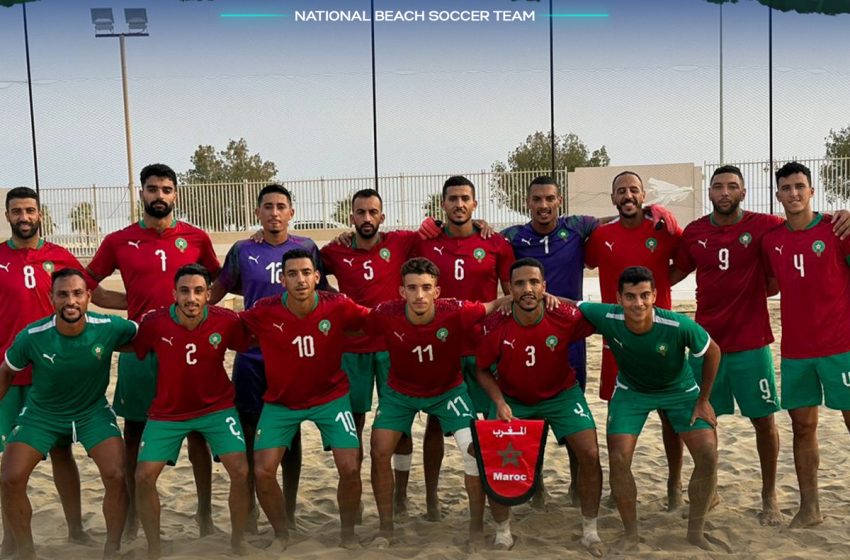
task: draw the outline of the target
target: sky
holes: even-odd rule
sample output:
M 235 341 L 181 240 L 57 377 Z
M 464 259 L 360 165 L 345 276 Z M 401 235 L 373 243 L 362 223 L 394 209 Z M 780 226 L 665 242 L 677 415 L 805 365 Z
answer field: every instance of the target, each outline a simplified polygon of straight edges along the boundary
M 369 22 L 297 22 L 297 11 L 338 10 L 369 13 L 368 0 L 107 0 L 93 4 L 71 0 L 41 0 L 28 6 L 37 151 L 41 186 L 126 185 L 127 173 L 118 39 L 95 38 L 88 8 L 106 6 L 116 9 L 116 31 L 123 30 L 123 7 L 147 7 L 150 37 L 126 39 L 135 174 L 146 163 L 160 161 L 184 172 L 197 145 L 210 143 L 221 150 L 231 138 L 245 137 L 251 149 L 277 164 L 282 179 L 369 176 L 373 170 L 372 86 Z M 548 1 L 510 0 L 375 0 L 375 10 L 466 11 L 534 11 L 534 22 L 375 22 L 378 165 L 380 174 L 470 172 L 490 168 L 535 131 L 550 128 Z M 614 165 L 718 161 L 720 146 L 720 7 L 703 0 L 553 0 L 555 14 L 604 14 L 608 17 L 555 18 L 553 48 L 556 134 L 575 132 L 592 149 L 605 145 Z M 777 158 L 822 157 L 828 130 L 850 125 L 850 57 L 850 15 L 828 16 L 774 12 L 774 149 Z M 751 0 L 723 7 L 724 153 L 727 161 L 768 159 L 768 9 Z M 21 6 L 0 9 L 0 187 L 34 184 Z M 286 17 L 246 18 L 222 17 L 233 13 L 272 14 Z

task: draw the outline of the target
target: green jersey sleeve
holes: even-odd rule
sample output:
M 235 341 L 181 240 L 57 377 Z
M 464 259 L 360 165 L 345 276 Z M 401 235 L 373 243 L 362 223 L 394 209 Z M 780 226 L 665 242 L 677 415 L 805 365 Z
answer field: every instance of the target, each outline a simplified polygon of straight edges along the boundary
M 600 334 L 605 335 L 609 332 L 608 326 L 612 318 L 610 315 L 613 313 L 622 313 L 617 306 L 609 304 L 597 303 L 581 301 L 578 304 L 578 308 L 584 316 L 586 320 L 592 324 Z
M 680 324 L 681 326 L 680 331 L 684 338 L 683 342 L 688 348 L 692 356 L 697 357 L 701 357 L 705 354 L 709 347 L 710 341 L 710 336 L 704 328 L 688 317 L 680 317 Z
M 30 337 L 26 328 L 18 333 L 12 344 L 7 350 L 5 356 L 5 361 L 12 370 L 16 372 L 24 369 L 31 364 L 32 360 L 30 356 Z
M 115 335 L 115 343 L 116 347 L 131 342 L 135 337 L 138 331 L 138 324 L 131 320 L 129 320 L 116 316 L 111 316 L 110 318 L 113 331 Z

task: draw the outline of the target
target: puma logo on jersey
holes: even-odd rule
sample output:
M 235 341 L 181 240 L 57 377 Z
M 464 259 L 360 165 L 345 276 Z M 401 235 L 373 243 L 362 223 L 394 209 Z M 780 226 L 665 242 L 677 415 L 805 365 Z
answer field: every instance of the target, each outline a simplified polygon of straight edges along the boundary
M 343 258 L 342 261 L 349 265 L 349 267 L 353 267 L 353 264 L 354 258 L 348 258 L 350 259 Z
M 248 258 L 249 261 L 252 261 L 256 263 L 257 264 L 259 264 L 258 256 L 249 255 Z
M 782 255 L 782 251 L 784 246 L 775 246 L 774 248 L 776 252 L 777 252 L 781 255 Z
M 623 343 L 616 338 L 612 338 L 613 342 L 617 343 L 621 348 L 625 348 L 624 347 Z
M 503 344 L 512 348 L 513 350 L 514 348 L 515 339 L 509 341 L 507 340 L 503 340 Z
M 42 355 L 43 357 L 51 362 L 51 364 L 55 364 L 55 361 L 54 361 L 56 354 L 50 355 L 43 353 Z
M 273 323 L 273 326 L 279 330 L 281 332 L 283 332 L 284 323 L 280 323 L 280 324 Z
M 442 256 L 443 254 L 444 247 L 433 247 L 433 250 L 438 253 Z
M 522 238 L 521 241 L 527 245 L 531 245 L 531 240 L 529 239 Z
M 706 240 L 697 240 L 697 241 L 705 250 L 707 247 L 707 245 L 708 239 L 704 239 Z
M 139 250 L 140 247 L 140 240 L 134 241 L 130 241 L 128 240 L 127 244 L 132 246 Z
M 161 340 L 167 343 L 168 343 L 168 345 L 173 347 L 173 345 L 172 343 L 173 337 L 168 338 L 164 337 L 161 337 Z
M 405 335 L 405 333 L 401 333 L 394 331 L 393 332 L 393 333 L 402 343 Z
M 604 245 L 609 248 L 609 250 L 613 252 L 613 250 L 614 242 L 606 242 L 608 241 L 604 242 Z
M 8 262 L 4 265 L 0 265 L 0 269 L 1 268 L 7 272 L 9 272 L 10 262 Z

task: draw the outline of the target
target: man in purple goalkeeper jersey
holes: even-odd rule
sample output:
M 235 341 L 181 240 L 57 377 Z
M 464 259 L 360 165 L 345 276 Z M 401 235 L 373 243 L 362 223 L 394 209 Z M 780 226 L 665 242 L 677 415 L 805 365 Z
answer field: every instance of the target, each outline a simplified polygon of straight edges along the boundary
M 217 303 L 228 293 L 241 294 L 244 299 L 244 309 L 251 309 L 260 298 L 284 293 L 286 289 L 281 280 L 283 254 L 292 249 L 301 248 L 314 254 L 314 262 L 321 262 L 317 246 L 310 238 L 288 234 L 288 225 L 294 214 L 290 191 L 279 185 L 273 184 L 265 187 L 259 192 L 255 214 L 262 226 L 262 242 L 257 242 L 252 238 L 236 242 L 226 256 L 222 271 L 212 287 L 211 303 Z M 266 389 L 265 369 L 260 347 L 256 346 L 236 356 L 232 377 L 236 393 L 236 407 L 245 433 L 252 501 L 255 495 L 253 488 L 253 445 L 256 428 L 263 405 L 262 397 Z M 283 459 L 285 505 L 289 521 L 293 523 L 301 466 L 301 445 L 299 431 Z M 327 289 L 327 282 L 322 274 L 319 289 Z M 256 516 L 253 516 L 251 529 L 256 530 Z M 258 512 L 254 501 L 251 511 Z

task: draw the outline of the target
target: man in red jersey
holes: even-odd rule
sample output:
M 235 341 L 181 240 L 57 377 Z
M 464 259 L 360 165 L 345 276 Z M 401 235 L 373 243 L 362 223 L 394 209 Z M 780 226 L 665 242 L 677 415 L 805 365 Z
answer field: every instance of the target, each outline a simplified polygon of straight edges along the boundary
M 446 217 L 445 227 L 438 237 L 420 241 L 415 253 L 432 261 L 441 272 L 441 296 L 475 302 L 486 302 L 496 299 L 500 285 L 504 294 L 508 294 L 509 271 L 514 259 L 513 248 L 503 235 L 495 234 L 485 239 L 471 219 L 477 206 L 474 184 L 464 176 L 452 176 L 445 181 L 441 192 L 442 208 Z M 428 432 L 439 434 L 443 432 L 436 419 L 429 416 L 425 445 L 427 454 L 425 464 L 426 486 L 426 497 L 429 519 L 438 520 L 440 516 L 437 488 L 443 453 L 443 438 L 433 438 L 434 449 L 429 449 Z M 478 383 L 475 363 L 476 333 L 470 332 L 463 340 L 463 356 L 462 370 L 469 394 L 473 401 L 476 413 L 486 414 L 490 408 L 490 400 Z
M 721 360 L 710 398 L 716 415 L 733 414 L 737 402 L 743 416 L 750 418 L 756 433 L 756 440 L 762 472 L 762 504 L 761 523 L 767 525 L 781 524 L 783 517 L 777 502 L 775 489 L 779 436 L 773 413 L 779 410 L 772 353 L 769 345 L 773 340 L 766 299 L 768 288 L 764 264 L 760 257 L 762 240 L 765 234 L 784 221 L 776 216 L 745 211 L 740 206 L 746 195 L 744 179 L 739 167 L 728 165 L 717 168 L 712 175 L 709 191 L 709 198 L 713 207 L 712 213 L 696 220 L 685 228 L 682 241 L 675 258 L 675 267 L 686 274 L 696 270 L 697 298 L 696 321 L 706 329 L 722 350 Z M 702 359 L 690 357 L 691 368 L 699 383 Z M 849 227 L 844 220 L 835 224 L 837 235 L 842 235 Z M 840 211 L 840 215 L 847 217 L 847 211 Z
M 419 257 L 408 260 L 401 269 L 401 285 L 397 292 L 405 299 L 385 302 L 374 309 L 368 319 L 366 329 L 369 334 L 385 338 L 391 364 L 386 385 L 382 391 L 371 434 L 372 484 L 380 518 L 380 533 L 378 545 L 388 546 L 394 535 L 393 510 L 393 474 L 391 468 L 391 457 L 402 435 L 410 436 L 412 422 L 418 412 L 423 411 L 438 418 L 446 435 L 453 435 L 464 460 L 465 484 L 469 500 L 470 516 L 470 546 L 476 550 L 483 542 L 484 499 L 475 459 L 470 448 L 472 441 L 470 426 L 474 413 L 472 401 L 468 395 L 461 371 L 461 341 L 477 322 L 496 309 L 498 300 L 486 304 L 465 302 L 452 299 L 440 299 L 439 270 L 429 259 Z
M 310 252 L 294 248 L 282 257 L 285 294 L 261 299 L 241 315 L 246 327 L 258 338 L 266 367 L 267 387 L 254 445 L 254 470 L 257 497 L 273 528 L 279 548 L 284 548 L 289 541 L 281 488 L 275 477 L 281 460 L 302 422 L 310 420 L 319 428 L 325 449 L 332 450 L 339 477 L 337 493 L 341 520 L 341 544 L 346 547 L 359 545 L 353 529 L 362 489 L 359 456 L 360 444 L 350 405 L 348 378 L 341 368 L 341 358 L 345 344 L 345 332 L 359 332 L 369 312 L 344 295 L 315 290 L 320 274 Z
M 137 356 L 143 358 L 149 353 L 156 354 L 158 366 L 156 390 L 142 437 L 136 472 L 136 497 L 138 512 L 148 543 L 148 559 L 161 557 L 160 524 L 160 504 L 156 483 L 166 464 L 175 465 L 183 441 L 190 432 L 197 431 L 209 442 L 213 452 L 221 461 L 230 478 L 231 547 L 235 553 L 245 553 L 243 538 L 250 502 L 247 480 L 248 466 L 244 434 L 234 405 L 235 391 L 223 365 L 226 349 L 243 350 L 247 348 L 247 337 L 238 315 L 227 309 L 209 305 L 211 277 L 202 265 L 190 264 L 180 268 L 175 275 L 174 304 L 146 315 L 133 344 Z
M 174 218 L 173 210 L 177 195 L 177 178 L 173 170 L 164 164 L 151 164 L 142 169 L 140 194 L 144 207 L 143 217 L 139 222 L 106 236 L 86 270 L 99 282 L 119 269 L 127 296 L 129 318 L 138 321 L 145 312 L 172 304 L 173 275 L 183 265 L 197 263 L 203 264 L 214 278 L 218 274 L 220 266 L 209 237 L 203 230 Z M 147 412 L 155 392 L 156 364 L 153 355 L 139 361 L 133 354 L 122 354 L 119 360 L 118 378 L 113 405 L 117 415 L 125 417 L 124 436 L 127 453 L 128 484 L 131 496 L 135 493 L 134 475 L 140 440 L 147 417 Z M 188 439 L 189 457 L 192 462 L 199 502 L 197 515 L 201 537 L 214 532 L 211 513 L 211 475 L 212 463 L 206 443 L 198 433 L 191 433 Z M 134 504 L 132 500 L 127 522 L 127 536 L 135 536 L 137 529 Z
M 602 543 L 597 531 L 597 520 L 601 494 L 602 478 L 595 424 L 586 400 L 568 360 L 570 343 L 583 339 L 593 333 L 594 329 L 574 306 L 564 303 L 551 310 L 544 308 L 545 283 L 543 266 L 534 258 L 525 258 L 516 261 L 511 268 L 510 289 L 513 302 L 511 315 L 494 314 L 484 322 L 484 339 L 477 352 L 478 378 L 493 402 L 489 415 L 508 422 L 514 417 L 524 419 L 544 419 L 549 422 L 559 443 L 568 443 L 576 454 L 579 468 L 578 490 L 583 519 L 583 536 L 581 542 L 595 557 L 603 554 Z M 494 544 L 501 549 L 510 549 L 514 543 L 510 528 L 510 507 L 491 501 L 491 510 L 498 525 Z M 495 364 L 498 380 L 490 371 Z
M 82 269 L 80 263 L 67 249 L 44 240 L 40 234 L 42 216 L 39 197 L 35 191 L 26 187 L 10 189 L 5 198 L 6 218 L 11 228 L 11 238 L 0 246 L 0 312 L 5 319 L 0 325 L 0 352 L 5 353 L 12 343 L 16 334 L 25 326 L 52 313 L 51 286 L 51 272 L 67 268 Z M 68 527 L 68 541 L 84 544 L 92 543 L 91 538 L 82 528 L 79 473 L 68 441 L 51 449 L 50 456 L 54 471 L 53 478 L 62 503 Z M 12 385 L 0 404 L 0 453 L 5 449 L 5 439 L 23 406 L 32 383 L 31 367 L 15 374 Z M 98 288 L 92 292 L 92 301 L 101 307 L 126 308 L 126 302 L 122 294 Z M 11 530 L 6 530 L 6 519 L 4 515 L 2 556 L 13 553 L 14 547 Z M 94 288 L 94 283 L 89 280 L 88 288 Z
M 850 431 L 850 294 L 850 239 L 836 240 L 829 216 L 812 211 L 811 200 L 814 193 L 809 168 L 797 162 L 789 162 L 776 172 L 777 189 L 776 196 L 783 206 L 786 214 L 786 222 L 765 234 L 762 245 L 762 254 L 769 272 L 778 282 L 781 296 L 781 406 L 788 410 L 792 421 L 794 458 L 800 493 L 800 509 L 791 522 L 791 527 L 807 527 L 823 522 L 819 507 L 817 474 L 819 461 L 817 434 L 819 405 L 825 403 L 828 408 L 841 411 L 846 425 Z
M 585 262 L 588 268 L 598 268 L 602 302 L 616 304 L 619 278 L 624 269 L 631 266 L 643 266 L 652 270 L 657 288 L 657 307 L 671 309 L 671 286 L 683 277 L 671 269 L 671 260 L 676 251 L 681 238 L 681 229 L 672 235 L 666 229 L 654 227 L 651 221 L 646 218 L 642 210 L 645 194 L 642 180 L 636 172 L 624 171 L 613 177 L 611 199 L 620 217 L 615 221 L 598 227 L 591 235 L 585 247 Z M 662 421 L 662 435 L 668 463 L 668 512 L 683 505 L 681 478 L 683 443 L 663 414 L 659 413 Z M 618 368 L 612 353 L 604 342 L 600 383 L 600 396 L 603 400 L 610 401 L 615 385 Z

